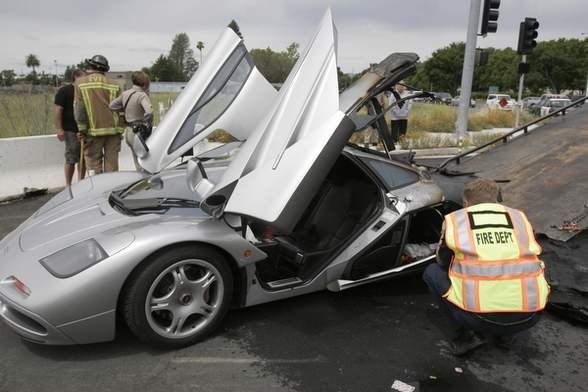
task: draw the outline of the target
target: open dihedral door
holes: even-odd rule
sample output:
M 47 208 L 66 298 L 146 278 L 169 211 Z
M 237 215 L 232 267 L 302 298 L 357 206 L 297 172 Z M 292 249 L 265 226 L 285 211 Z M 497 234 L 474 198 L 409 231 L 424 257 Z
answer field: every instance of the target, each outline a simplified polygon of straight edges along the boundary
M 201 207 L 218 216 L 222 212 L 242 215 L 268 222 L 281 232 L 290 232 L 322 183 L 354 129 L 354 125 L 339 108 L 338 86 L 336 56 L 336 32 L 329 9 L 322 20 L 308 47 L 300 57 L 279 93 L 273 108 L 242 147 L 221 179 L 205 199 Z
M 247 139 L 272 106 L 277 95 L 277 91 L 261 74 L 254 65 L 252 60 L 240 37 L 232 29 L 227 28 L 209 52 L 204 62 L 196 72 L 147 141 L 147 153 L 139 155 L 141 167 L 152 173 L 158 173 L 215 130 L 222 129 L 241 141 Z

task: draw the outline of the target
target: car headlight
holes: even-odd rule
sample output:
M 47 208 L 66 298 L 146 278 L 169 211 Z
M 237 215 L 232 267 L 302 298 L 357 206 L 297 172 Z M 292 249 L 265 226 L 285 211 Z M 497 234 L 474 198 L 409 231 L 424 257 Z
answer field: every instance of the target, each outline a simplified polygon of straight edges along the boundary
M 40 263 L 53 275 L 59 278 L 67 278 L 75 275 L 103 260 L 109 256 L 93 237 L 92 238 L 75 244 L 67 248 L 61 250 L 40 260 Z

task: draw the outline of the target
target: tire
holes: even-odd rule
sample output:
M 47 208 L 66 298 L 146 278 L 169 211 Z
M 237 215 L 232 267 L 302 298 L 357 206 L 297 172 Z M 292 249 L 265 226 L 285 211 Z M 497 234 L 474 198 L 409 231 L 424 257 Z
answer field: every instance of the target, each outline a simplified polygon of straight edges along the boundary
M 230 306 L 233 290 L 233 278 L 231 269 L 224 257 L 215 250 L 202 246 L 181 246 L 163 252 L 145 261 L 130 277 L 123 295 L 122 312 L 127 325 L 137 338 L 145 343 L 169 348 L 177 348 L 191 345 L 201 340 L 216 329 L 222 321 Z

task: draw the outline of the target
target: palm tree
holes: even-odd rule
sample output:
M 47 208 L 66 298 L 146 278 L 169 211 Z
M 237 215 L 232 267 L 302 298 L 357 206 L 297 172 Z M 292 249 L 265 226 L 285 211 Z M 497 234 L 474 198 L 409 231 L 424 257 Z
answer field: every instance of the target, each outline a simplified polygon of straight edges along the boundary
M 40 62 L 37 56 L 33 54 L 28 54 L 25 59 L 25 63 L 28 68 L 32 68 L 32 72 L 36 74 L 36 70 L 34 69 L 40 65 Z
M 200 64 L 202 64 L 202 51 L 204 48 L 204 43 L 202 41 L 198 41 L 196 45 L 196 47 L 200 52 Z

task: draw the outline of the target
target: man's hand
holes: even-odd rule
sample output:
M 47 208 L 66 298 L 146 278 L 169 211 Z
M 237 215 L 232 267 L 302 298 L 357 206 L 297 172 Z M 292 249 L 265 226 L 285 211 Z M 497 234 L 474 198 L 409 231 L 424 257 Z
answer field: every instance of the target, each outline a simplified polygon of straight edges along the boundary
M 65 139 L 65 131 L 62 129 L 58 129 L 57 132 L 57 137 L 59 141 L 63 142 Z

